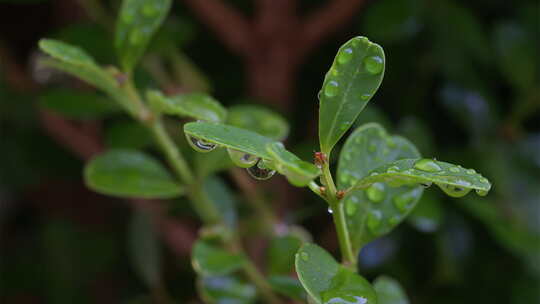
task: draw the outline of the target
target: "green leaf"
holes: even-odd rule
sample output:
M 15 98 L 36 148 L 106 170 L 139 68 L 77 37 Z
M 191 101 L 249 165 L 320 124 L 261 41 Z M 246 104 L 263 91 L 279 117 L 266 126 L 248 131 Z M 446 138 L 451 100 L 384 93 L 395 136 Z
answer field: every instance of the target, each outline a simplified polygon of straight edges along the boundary
M 227 123 L 233 126 L 244 129 L 250 130 L 267 137 L 275 140 L 280 141 L 286 138 L 289 132 L 289 126 L 286 120 L 278 114 L 264 107 L 255 105 L 237 105 L 229 108 Z
M 321 174 L 321 170 L 313 164 L 303 161 L 293 154 L 285 149 L 282 143 L 277 142 L 267 144 L 267 150 L 273 159 L 272 166 L 280 173 L 286 176 L 288 181 L 295 186 L 301 187 L 305 186 L 310 182 Z
M 374 170 L 369 175 L 358 182 L 353 188 L 367 188 L 375 183 L 384 182 L 393 187 L 405 185 L 419 184 L 430 185 L 434 183 L 442 189 L 448 195 L 454 197 L 462 197 L 474 189 L 480 195 L 486 195 L 492 187 L 488 180 L 479 174 L 473 169 L 465 169 L 456 165 L 440 161 L 429 159 L 403 159 L 385 165 Z
M 131 72 L 139 60 L 146 50 L 149 41 L 160 26 L 169 12 L 172 2 L 171 0 L 123 0 L 116 27 L 115 47 L 122 66 L 124 71 Z
M 110 64 L 114 63 L 115 57 L 113 43 L 110 38 L 109 32 L 103 27 L 98 26 L 94 23 L 89 21 L 85 21 L 71 24 L 62 27 L 51 36 L 51 37 L 72 45 L 76 45 L 90 53 L 99 62 Z
M 76 91 L 65 89 L 53 89 L 46 92 L 40 97 L 41 101 L 40 105 L 61 115 L 73 119 L 100 119 L 112 114 L 117 113 L 121 110 L 117 103 L 106 97 L 91 93 L 81 93 L 80 91 Z
M 119 149 L 141 149 L 150 146 L 154 140 L 152 135 L 148 128 L 135 121 L 121 121 L 113 124 L 113 125 L 106 129 L 105 136 L 105 142 L 108 148 Z
M 135 271 L 142 281 L 144 281 L 150 290 L 161 284 L 161 258 L 159 237 L 157 233 L 156 228 L 149 213 L 139 209 L 135 209 L 132 213 L 129 229 L 129 252 L 132 264 Z
M 295 255 L 301 246 L 302 244 L 302 240 L 294 235 L 287 235 L 283 236 L 279 236 L 272 239 L 268 250 L 267 265 L 267 272 L 271 275 L 286 275 L 291 273 L 294 269 L 294 265 Z
M 423 189 L 417 185 L 413 186 L 389 187 L 382 183 L 378 183 L 367 189 L 357 190 L 349 192 L 343 200 L 353 249 L 357 253 L 363 245 L 389 232 L 399 224 L 412 210 L 423 193 Z M 360 180 L 368 175 L 371 170 L 390 162 L 403 158 L 421 157 L 414 145 L 402 137 L 389 135 L 379 124 L 369 123 L 355 130 L 347 140 L 341 152 L 337 170 L 338 188 L 345 189 L 356 184 Z
M 218 210 L 220 216 L 225 224 L 232 230 L 236 227 L 237 221 L 236 200 L 231 191 L 225 182 L 221 179 L 215 176 L 212 176 L 204 180 L 203 185 L 204 191 L 207 193 L 209 198 L 213 203 Z
M 97 192 L 108 195 L 122 197 L 151 198 L 171 198 L 179 196 L 184 192 L 183 187 L 179 185 L 164 167 L 155 159 L 139 151 L 116 149 L 104 153 L 92 159 L 86 166 L 84 170 L 84 176 L 86 184 L 89 188 Z
M 410 224 L 418 230 L 423 232 L 430 233 L 435 232 L 440 227 L 443 220 L 444 212 L 439 196 L 439 193 L 432 191 L 426 191 L 423 195 L 421 200 L 410 214 L 407 220 L 409 224 Z
M 215 276 L 213 277 L 203 277 L 199 279 L 198 284 L 199 292 L 205 303 L 214 304 L 247 304 L 254 303 L 256 299 L 256 290 L 254 286 L 244 282 L 234 277 L 228 276 Z
M 306 243 L 301 247 L 296 256 L 295 262 L 297 274 L 303 286 L 316 303 L 320 304 L 341 303 L 348 303 L 353 304 L 358 303 L 377 304 L 377 297 L 375 291 L 372 287 L 369 282 L 359 275 L 339 264 L 330 254 L 320 247 L 314 244 Z
M 204 276 L 222 276 L 230 274 L 242 268 L 246 261 L 244 257 L 241 255 L 229 252 L 210 241 L 206 240 L 198 240 L 193 247 L 192 256 L 192 263 L 196 272 Z
M 379 304 L 409 304 L 408 298 L 405 292 L 399 282 L 392 278 L 385 276 L 379 276 L 374 282 L 373 286 L 376 291 L 378 296 Z
M 203 93 L 195 93 L 183 94 L 170 97 L 166 97 L 160 91 L 149 91 L 147 94 L 147 98 L 152 108 L 159 112 L 170 115 L 176 115 L 182 117 L 187 117 L 212 122 L 224 122 L 227 115 L 227 111 L 219 102 L 208 95 Z
M 72 65 L 80 66 L 89 65 L 87 66 L 97 65 L 93 58 L 89 55 L 82 49 L 78 47 L 70 45 L 66 43 L 59 41 L 51 39 L 42 39 L 39 41 L 39 45 L 42 50 L 49 55 L 58 60 Z
M 385 65 L 385 57 L 383 49 L 378 45 L 369 41 L 366 37 L 355 37 L 344 44 L 339 50 L 331 68 L 326 74 L 321 91 L 319 93 L 320 104 L 319 115 L 319 137 L 322 152 L 329 154 L 333 147 L 352 125 L 361 111 L 376 92 L 383 78 Z
M 305 292 L 299 280 L 288 276 L 278 275 L 271 275 L 267 279 L 273 290 L 282 295 L 290 298 L 302 301 L 306 298 Z
M 243 152 L 256 157 L 272 160 L 272 158 L 266 150 L 266 144 L 273 142 L 272 139 L 265 137 L 251 131 L 227 125 L 202 122 L 192 122 L 184 125 L 184 131 L 187 135 L 196 140 L 202 140 L 206 142 L 237 151 Z

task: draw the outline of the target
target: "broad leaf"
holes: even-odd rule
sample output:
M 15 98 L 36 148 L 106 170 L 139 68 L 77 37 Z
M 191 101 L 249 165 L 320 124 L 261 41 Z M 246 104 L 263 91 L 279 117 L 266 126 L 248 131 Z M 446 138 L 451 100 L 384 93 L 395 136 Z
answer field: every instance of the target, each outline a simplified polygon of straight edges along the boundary
M 405 292 L 399 282 L 392 278 L 385 276 L 380 276 L 374 281 L 373 286 L 377 293 L 379 304 L 409 304 L 408 298 Z
M 161 268 L 160 243 L 155 224 L 152 221 L 150 214 L 142 210 L 135 209 L 132 214 L 129 229 L 128 249 L 133 267 L 136 273 L 150 290 L 161 284 Z
M 120 121 L 113 124 L 105 130 L 105 142 L 108 148 L 119 149 L 141 149 L 152 145 L 154 141 L 153 135 L 147 127 L 137 122 L 129 120 L 131 121 Z
M 301 284 L 299 280 L 288 276 L 278 275 L 270 275 L 267 279 L 273 290 L 282 295 L 290 298 L 302 301 L 306 298 L 306 295 L 304 289 Z
M 298 251 L 302 244 L 302 240 L 294 235 L 287 235 L 281 236 L 272 239 L 268 250 L 267 265 L 268 273 L 272 275 L 286 275 L 291 273 L 294 269 L 294 265 L 295 255 Z
M 280 141 L 286 138 L 289 132 L 289 126 L 286 120 L 278 114 L 261 106 L 253 105 L 238 105 L 230 108 L 227 120 L 227 123 L 233 126 L 253 131 L 257 133 L 275 140 Z
M 272 139 L 265 137 L 251 131 L 227 125 L 202 122 L 192 122 L 184 125 L 184 131 L 188 137 L 192 137 L 187 140 L 199 140 L 219 146 L 238 151 L 257 157 L 265 159 L 272 159 L 266 149 L 266 144 L 273 142 Z
M 155 159 L 141 152 L 133 150 L 122 150 L 118 149 L 106 152 L 92 159 L 86 166 L 84 170 L 84 176 L 87 186 L 91 189 L 97 192 L 108 195 L 122 197 L 153 198 L 170 198 L 179 196 L 184 192 L 182 186 L 178 184 L 168 171 Z
M 254 286 L 231 276 L 214 276 L 212 277 L 203 277 L 198 280 L 198 286 L 199 292 L 205 303 L 214 304 L 247 304 L 254 303 L 256 299 L 256 290 Z
M 145 51 L 148 43 L 167 15 L 172 4 L 172 0 L 123 0 L 116 27 L 115 46 L 123 69 L 127 72 L 131 72 Z
M 329 154 L 333 147 L 352 125 L 361 111 L 376 92 L 383 78 L 385 65 L 385 56 L 382 48 L 378 45 L 369 41 L 366 37 L 355 37 L 344 44 L 339 50 L 330 69 L 326 74 L 321 91 L 319 93 L 320 104 L 319 113 L 319 138 L 322 152 Z
M 301 283 L 308 293 L 317 304 L 344 303 L 350 303 L 377 304 L 377 297 L 375 291 L 367 280 L 362 277 L 351 270 L 346 268 L 337 262 L 330 254 L 320 247 L 314 244 L 306 243 L 301 247 L 296 256 L 295 260 L 296 270 Z
M 77 91 L 62 89 L 54 89 L 46 92 L 40 97 L 41 101 L 40 105 L 59 114 L 68 118 L 77 119 L 100 119 L 112 114 L 117 113 L 122 110 L 112 99 L 92 93 L 84 93 Z
M 354 251 L 358 252 L 362 246 L 376 238 L 388 233 L 402 221 L 414 207 L 423 193 L 423 189 L 419 185 L 398 187 L 390 187 L 382 183 L 378 183 L 367 189 L 351 191 L 343 200 L 345 208 L 350 235 Z M 345 189 L 354 185 L 372 170 L 387 163 L 403 158 L 420 157 L 416 147 L 407 140 L 399 136 L 390 136 L 379 124 L 369 123 L 355 130 L 347 140 L 341 152 L 337 171 L 338 183 L 338 188 Z
M 473 169 L 466 169 L 456 165 L 440 161 L 429 159 L 403 159 L 388 164 L 371 171 L 370 175 L 359 181 L 354 187 L 354 189 L 364 189 L 376 183 L 386 183 L 392 187 L 407 185 L 422 184 L 428 186 L 434 183 L 449 196 L 456 197 L 461 197 L 467 194 L 474 189 L 479 195 L 483 196 L 487 194 L 491 188 L 490 182 Z
M 198 240 L 195 244 L 192 251 L 192 263 L 196 272 L 206 277 L 211 276 L 222 276 L 230 274 L 242 268 L 245 262 L 245 258 L 241 255 L 229 252 L 208 240 Z
M 182 117 L 188 117 L 200 120 L 212 122 L 224 122 L 227 115 L 227 111 L 219 102 L 208 95 L 203 93 L 195 93 L 183 94 L 169 97 L 165 96 L 159 91 L 149 91 L 147 94 L 147 98 L 152 108 L 156 111 L 171 115 L 176 115 Z
M 277 142 L 267 144 L 267 150 L 273 160 L 272 165 L 278 172 L 286 176 L 287 180 L 292 184 L 299 187 L 305 186 L 311 181 L 320 175 L 321 173 L 320 169 L 310 163 L 303 161 L 293 154 L 285 149 L 282 143 Z

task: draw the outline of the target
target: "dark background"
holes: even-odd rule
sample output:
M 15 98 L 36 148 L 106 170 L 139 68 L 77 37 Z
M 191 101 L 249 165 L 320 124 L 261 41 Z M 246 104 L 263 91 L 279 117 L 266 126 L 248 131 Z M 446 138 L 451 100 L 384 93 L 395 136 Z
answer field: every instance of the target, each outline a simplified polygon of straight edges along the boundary
M 227 106 L 241 102 L 261 103 L 283 114 L 291 122 L 291 133 L 286 144 L 308 161 L 317 147 L 317 92 L 339 46 L 353 36 L 364 35 L 384 47 L 387 60 L 385 78 L 378 92 L 359 119 L 359 123 L 378 120 L 392 132 L 403 134 L 417 144 L 423 155 L 475 168 L 494 183 L 492 192 L 484 198 L 470 194 L 461 200 L 444 197 L 438 189 L 429 189 L 410 220 L 388 236 L 365 247 L 360 258 L 361 273 L 370 278 L 382 273 L 394 276 L 405 286 L 413 304 L 476 303 L 540 304 L 540 66 L 540 9 L 538 1 L 377 0 L 369 1 L 281 1 L 247 0 L 223 1 L 240 19 L 227 15 L 209 0 L 191 1 L 176 0 L 162 40 L 173 43 L 205 77 L 213 95 Z M 91 18 L 77 0 L 32 1 L 0 0 L 0 303 L 127 303 L 149 293 L 131 262 L 129 218 L 133 203 L 98 195 L 86 189 L 81 178 L 82 162 L 104 146 L 120 145 L 108 129 L 128 119 L 119 114 L 101 121 L 90 117 L 66 120 L 44 105 L 44 97 L 52 90 L 66 86 L 86 91 L 90 88 L 62 74 L 42 72 L 35 66 L 39 38 L 52 37 L 83 46 L 103 64 L 115 63 L 111 34 L 112 28 L 105 19 Z M 178 303 L 198 303 L 188 252 L 200 223 L 184 201 L 163 202 L 168 220 L 160 224 L 162 283 Z M 275 181 L 255 184 L 263 191 L 277 191 L 283 199 L 274 204 L 284 220 L 305 226 L 321 245 L 337 253 L 335 234 L 324 203 L 307 191 L 286 186 L 281 177 L 274 177 Z M 145 147 L 149 142 L 141 132 L 122 134 L 123 145 Z M 138 87 L 158 87 L 143 67 L 137 74 Z M 201 82 L 182 86 L 173 82 L 159 85 L 170 92 L 199 88 Z M 105 1 L 108 14 L 113 16 L 119 1 Z M 149 53 L 160 53 L 158 40 Z M 212 24 L 212 16 L 217 16 L 220 26 Z

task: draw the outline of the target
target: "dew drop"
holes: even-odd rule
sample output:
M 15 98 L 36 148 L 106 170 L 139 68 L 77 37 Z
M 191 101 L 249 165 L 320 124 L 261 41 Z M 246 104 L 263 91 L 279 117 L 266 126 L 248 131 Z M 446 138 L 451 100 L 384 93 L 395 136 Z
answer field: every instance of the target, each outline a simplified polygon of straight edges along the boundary
M 439 188 L 449 196 L 459 198 L 457 197 L 462 197 L 469 193 L 472 190 L 469 188 L 465 188 L 458 186 L 447 184 L 440 183 L 436 183 Z
M 330 74 L 335 77 L 337 77 L 339 74 L 338 68 L 337 70 L 335 67 L 330 69 Z
M 381 224 L 382 218 L 382 213 L 378 210 L 373 210 L 368 214 L 367 221 L 367 225 L 371 232 L 375 234 L 377 232 L 377 228 L 379 228 Z
M 484 190 L 477 189 L 476 192 L 479 196 L 486 196 L 488 193 L 488 191 Z
M 485 183 L 489 183 L 489 182 L 486 178 L 482 177 L 481 179 L 480 177 L 480 182 Z
M 385 187 L 383 183 L 375 183 L 369 187 L 366 191 L 366 194 L 369 200 L 376 203 L 381 202 L 385 197 Z
M 461 171 L 460 170 L 459 168 L 454 166 L 455 167 L 451 167 L 450 166 L 449 171 L 453 173 L 457 173 Z
M 329 214 L 333 214 L 333 209 L 330 207 L 328 207 L 327 211 Z
M 267 180 L 271 178 L 276 172 L 276 171 L 266 167 L 264 164 L 262 159 L 258 159 L 257 163 L 254 165 L 246 169 L 250 176 L 251 176 L 255 179 L 260 180 Z
M 476 171 L 473 169 L 469 169 L 465 171 L 467 172 L 466 173 L 470 175 L 476 174 Z
M 434 161 L 430 159 L 421 159 L 414 164 L 414 168 L 416 168 L 416 169 L 428 172 L 436 172 L 441 170 L 441 167 Z
M 233 163 L 239 167 L 244 168 L 248 168 L 253 166 L 257 163 L 258 159 L 256 156 L 246 153 L 232 149 L 227 149 L 227 151 Z
M 369 97 L 370 99 L 372 95 L 370 94 L 363 94 L 360 96 L 361 100 L 365 100 L 364 101 L 369 99 Z
M 347 48 L 343 50 L 338 54 L 338 58 L 337 59 L 340 64 L 344 64 L 350 61 L 353 55 L 353 49 L 351 48 Z
M 203 140 L 186 134 L 187 140 L 190 145 L 195 151 L 204 153 L 209 152 L 213 150 L 217 147 L 217 145 L 213 143 L 207 142 Z
M 369 56 L 371 57 L 367 57 L 364 61 L 364 66 L 367 71 L 371 74 L 379 74 L 383 70 L 384 64 L 384 63 L 383 59 L 379 56 Z
M 324 90 L 324 94 L 328 97 L 333 97 L 337 95 L 339 91 L 339 85 L 337 81 L 332 80 L 327 83 Z
M 302 260 L 307 261 L 305 262 L 309 261 L 310 257 L 309 259 L 309 254 L 305 252 L 301 252 L 300 255 Z
M 388 168 L 386 172 L 389 173 L 397 173 L 399 171 L 399 167 L 395 166 L 392 166 Z

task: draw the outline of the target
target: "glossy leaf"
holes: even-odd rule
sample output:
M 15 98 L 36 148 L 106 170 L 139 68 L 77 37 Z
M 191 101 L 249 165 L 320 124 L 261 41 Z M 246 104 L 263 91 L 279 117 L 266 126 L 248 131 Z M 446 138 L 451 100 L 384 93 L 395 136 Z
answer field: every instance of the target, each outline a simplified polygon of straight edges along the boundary
M 254 303 L 256 299 L 256 290 L 254 286 L 231 276 L 215 276 L 213 277 L 203 277 L 199 279 L 198 284 L 199 292 L 206 303 L 213 304 L 247 304 Z
M 320 175 L 322 171 L 313 164 L 303 161 L 293 154 L 285 149 L 282 143 L 277 142 L 267 144 L 267 151 L 273 160 L 272 164 L 278 172 L 286 176 L 288 181 L 295 186 L 302 187 L 307 185 L 311 181 Z
M 170 198 L 179 196 L 184 192 L 182 186 L 178 184 L 169 172 L 155 159 L 141 152 L 133 150 L 124 150 L 118 149 L 106 152 L 92 159 L 86 166 L 84 170 L 84 176 L 86 184 L 89 188 L 97 192 L 108 195 L 122 197 L 151 198 Z
M 301 247 L 296 256 L 295 260 L 296 270 L 301 283 L 308 293 L 316 303 L 323 304 L 337 303 L 352 304 L 362 303 L 365 304 L 377 304 L 377 297 L 375 291 L 367 280 L 338 263 L 330 254 L 320 247 L 314 244 L 306 243 Z
M 486 195 L 491 188 L 489 181 L 472 169 L 465 169 L 459 166 L 444 162 L 430 159 L 403 159 L 383 166 L 371 171 L 370 175 L 364 178 L 357 183 L 353 188 L 366 188 L 375 183 L 383 182 L 393 187 L 405 185 L 422 184 L 429 185 L 433 183 L 440 187 L 447 195 L 454 197 L 462 197 L 472 190 L 476 190 L 479 195 Z
M 388 233 L 400 223 L 412 210 L 422 195 L 423 190 L 419 185 L 396 187 L 390 187 L 382 183 L 378 183 L 367 189 L 352 191 L 343 199 L 351 239 L 354 251 L 358 252 L 362 246 L 376 238 Z M 337 171 L 338 183 L 338 188 L 343 189 L 349 188 L 368 175 L 371 170 L 390 162 L 403 158 L 420 157 L 419 153 L 414 145 L 402 137 L 389 135 L 379 124 L 369 123 L 355 130 L 347 140 L 341 152 Z
M 265 159 L 272 159 L 266 149 L 266 144 L 273 142 L 272 139 L 263 136 L 248 130 L 243 129 L 227 125 L 202 122 L 192 122 L 184 125 L 184 132 L 189 136 L 193 138 L 202 140 L 209 143 L 215 144 L 219 146 L 243 152 L 251 155 Z
M 207 240 L 198 240 L 193 247 L 192 254 L 192 264 L 196 272 L 206 277 L 211 276 L 222 276 L 230 274 L 242 268 L 245 262 L 245 258 L 241 255 L 229 252 L 225 250 L 221 247 Z
M 41 101 L 40 105 L 47 109 L 57 113 L 68 118 L 77 119 L 99 119 L 121 111 L 121 108 L 113 100 L 97 94 L 89 93 L 84 93 L 76 91 L 61 89 L 53 89 L 55 90 L 50 90 L 41 95 Z
M 373 286 L 377 293 L 379 304 L 409 304 L 408 298 L 405 292 L 399 282 L 392 278 L 385 276 L 380 276 L 374 281 Z
M 333 147 L 352 125 L 361 111 L 376 92 L 383 78 L 385 66 L 385 56 L 382 48 L 378 45 L 369 41 L 366 37 L 355 37 L 344 44 L 339 50 L 330 69 L 325 76 L 322 88 L 319 93 L 320 104 L 319 109 L 319 138 L 322 151 L 328 154 Z
M 306 294 L 299 280 L 288 276 L 278 275 L 272 275 L 267 278 L 268 282 L 271 286 L 273 290 L 282 295 L 290 298 L 302 301 L 306 298 Z
M 161 284 L 161 262 L 160 241 L 156 227 L 152 220 L 151 215 L 146 211 L 135 209 L 132 214 L 129 229 L 129 250 L 131 261 L 134 269 L 141 280 L 145 282 L 148 288 L 152 289 Z
M 267 263 L 267 272 L 272 275 L 286 275 L 292 273 L 294 269 L 294 265 L 295 255 L 298 251 L 302 244 L 302 240 L 294 235 L 287 235 L 281 236 L 272 239 L 268 250 Z
M 115 45 L 123 70 L 129 72 L 132 70 L 146 50 L 148 43 L 167 15 L 172 4 L 172 0 L 123 0 L 116 27 Z
M 141 149 L 149 146 L 155 141 L 150 131 L 145 126 L 133 121 L 118 121 L 105 130 L 105 143 L 108 148 L 119 149 Z
M 275 140 L 280 141 L 286 138 L 289 132 L 289 126 L 286 120 L 278 114 L 264 107 L 255 105 L 238 105 L 229 108 L 227 123 L 233 126 L 244 129 L 250 130 L 267 137 Z
M 216 100 L 210 96 L 203 93 L 190 93 L 167 97 L 158 91 L 149 91 L 147 94 L 147 98 L 152 108 L 156 111 L 171 115 L 176 115 L 182 117 L 189 117 L 194 119 L 212 122 L 224 122 L 227 115 L 226 109 Z

